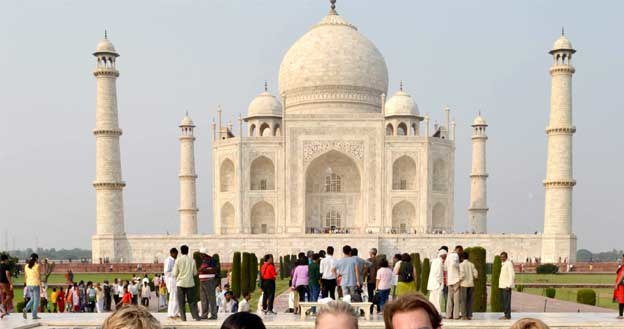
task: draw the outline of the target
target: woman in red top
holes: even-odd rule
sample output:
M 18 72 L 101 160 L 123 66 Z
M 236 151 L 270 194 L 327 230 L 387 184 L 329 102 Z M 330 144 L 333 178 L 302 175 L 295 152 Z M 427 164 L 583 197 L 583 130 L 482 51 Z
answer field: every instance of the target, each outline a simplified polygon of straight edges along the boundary
M 118 309 L 124 306 L 131 305 L 132 301 L 132 294 L 128 291 L 128 287 L 124 285 L 123 290 L 123 294 L 122 298 L 118 304 L 116 305 Z
M 622 258 L 623 265 L 620 265 L 616 273 L 616 279 L 614 293 L 613 300 L 619 304 L 619 314 L 618 319 L 624 319 L 624 285 L 622 281 L 624 280 L 624 254 Z
M 263 312 L 265 313 L 278 314 L 273 311 L 273 306 L 275 294 L 275 282 L 277 275 L 274 263 L 273 257 L 270 253 L 264 256 L 264 262 L 260 269 L 261 285 L 263 293 L 262 304 Z
M 59 313 L 63 313 L 65 310 L 65 297 L 66 299 L 65 293 L 62 286 L 60 289 L 57 295 L 57 299 L 58 311 Z

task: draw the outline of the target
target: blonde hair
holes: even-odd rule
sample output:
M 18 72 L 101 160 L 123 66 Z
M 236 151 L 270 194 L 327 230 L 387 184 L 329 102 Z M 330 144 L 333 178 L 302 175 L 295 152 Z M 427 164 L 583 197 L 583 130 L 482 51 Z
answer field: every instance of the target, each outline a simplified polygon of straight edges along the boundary
M 105 320 L 101 328 L 104 329 L 163 329 L 160 323 L 148 310 L 148 309 L 142 306 L 132 305 L 128 305 L 118 309 Z
M 514 323 L 510 328 L 511 329 L 549 329 L 548 325 L 547 325 L 543 322 L 540 320 L 532 318 L 523 318 Z
M 315 324 L 315 328 L 318 327 L 321 317 L 325 315 L 332 315 L 336 316 L 340 315 L 344 315 L 348 317 L 352 325 L 351 329 L 358 329 L 358 323 L 357 314 L 354 308 L 348 303 L 341 301 L 332 301 L 328 303 L 321 306 L 319 311 L 316 317 Z

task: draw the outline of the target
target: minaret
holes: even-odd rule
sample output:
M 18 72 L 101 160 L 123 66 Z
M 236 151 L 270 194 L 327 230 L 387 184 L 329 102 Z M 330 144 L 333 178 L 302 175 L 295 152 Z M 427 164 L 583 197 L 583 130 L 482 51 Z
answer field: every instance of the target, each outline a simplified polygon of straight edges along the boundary
M 123 200 L 123 190 L 125 183 L 122 179 L 119 138 L 123 131 L 119 128 L 116 89 L 116 80 L 119 75 L 116 65 L 116 59 L 119 55 L 105 33 L 105 38 L 98 45 L 96 50 L 93 54 L 97 60 L 96 68 L 93 73 L 97 82 L 96 111 L 96 124 L 93 133 L 96 139 L 96 176 L 93 185 L 96 191 L 96 235 L 100 238 L 116 238 L 125 236 L 124 223 Z M 124 256 L 117 255 L 118 249 L 113 241 L 113 247 L 99 247 L 99 257 L 109 257 L 113 262 Z M 94 247 L 94 256 L 96 251 Z
M 475 233 L 487 233 L 487 179 L 488 175 L 486 171 L 486 142 L 488 138 L 486 134 L 486 130 L 487 124 L 483 117 L 479 114 L 475 119 L 472 126 L 472 168 L 470 176 L 471 180 L 470 206 L 468 211 L 470 230 Z
M 194 144 L 195 138 L 193 132 L 195 125 L 187 113 L 179 126 L 181 130 L 181 134 L 179 138 L 180 142 L 180 171 L 179 175 L 180 183 L 180 206 L 179 210 L 180 218 L 180 235 L 184 236 L 193 235 L 198 233 L 197 224 L 197 214 L 198 210 L 196 204 L 196 182 L 197 176 L 195 171 Z
M 542 250 L 542 262 L 555 262 L 565 258 L 572 260 L 575 254 L 575 239 L 572 235 L 572 190 L 576 183 L 572 175 L 572 136 L 576 130 L 572 123 L 572 75 L 576 72 L 571 63 L 571 57 L 576 52 L 562 30 L 562 35 L 555 43 L 550 53 L 553 57 L 553 64 L 550 69 L 551 81 L 551 104 L 549 125 L 546 129 L 548 140 L 547 170 L 546 177 L 543 183 L 545 188 L 544 235 Z

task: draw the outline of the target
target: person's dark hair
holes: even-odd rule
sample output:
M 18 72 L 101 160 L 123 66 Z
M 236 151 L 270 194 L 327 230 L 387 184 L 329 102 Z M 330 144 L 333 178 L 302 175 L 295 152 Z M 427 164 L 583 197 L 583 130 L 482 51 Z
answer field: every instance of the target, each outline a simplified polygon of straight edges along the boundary
M 387 267 L 389 267 L 389 263 L 387 259 L 383 258 L 382 258 L 379 263 L 380 268 Z
M 266 329 L 266 328 L 261 318 L 257 315 L 253 313 L 247 312 L 239 312 L 231 315 L 221 324 L 221 329 Z
M 456 245 L 455 248 L 455 250 L 458 250 L 463 251 L 463 246 L 460 245 Z
M 411 262 L 411 256 L 407 253 L 403 253 L 400 258 L 401 260 L 402 261 Z
M 327 249 L 327 254 L 332 255 L 334 254 L 334 250 L 333 246 L 328 246 Z
M 273 256 L 272 254 L 266 254 L 264 257 L 264 262 L 268 262 L 270 258 L 274 257 Z
M 3 254 L 1 255 L 0 256 L 0 261 L 6 261 L 8 260 L 8 256 L 7 254 Z
M 344 247 L 343 245 L 343 253 L 346 255 L 350 255 L 352 251 L 352 249 L 349 245 L 345 245 Z
M 34 266 L 37 261 L 39 257 L 36 253 L 32 253 L 28 261 L 28 267 L 30 270 Z
M 503 256 L 508 257 L 508 256 L 507 252 L 503 251 L 504 252 L 501 252 L 500 256 Z
M 444 250 L 448 252 L 448 250 L 449 250 L 447 246 L 443 245 L 444 246 L 441 246 L 439 250 Z
M 401 260 L 401 254 L 398 253 L 394 255 L 393 258 L 395 260 Z
M 171 248 L 170 250 L 170 254 L 177 254 L 178 252 L 177 248 Z
M 465 260 L 469 259 L 469 253 L 470 252 L 464 251 L 459 255 L 461 260 Z
M 183 255 L 187 255 L 189 251 L 189 247 L 186 245 L 182 245 L 180 248 L 181 254 Z
M 304 252 L 300 252 L 297 257 L 299 260 L 304 259 L 308 258 L 307 257 L 305 253 Z
M 321 256 L 317 253 L 314 253 L 312 256 L 312 260 L 315 261 L 319 259 L 320 257 Z
M 358 256 L 358 249 L 356 248 L 352 248 L 351 251 L 351 255 L 354 256 Z
M 423 295 L 417 293 L 413 293 L 404 295 L 385 305 L 383 315 L 386 329 L 393 329 L 392 319 L 395 314 L 419 310 L 422 309 L 427 313 L 433 329 L 437 329 L 441 327 L 442 317 L 436 309 Z
M 55 292 L 56 290 L 56 288 L 53 288 L 52 291 Z
M 319 256 L 319 257 L 324 258 L 325 258 L 326 252 L 323 250 L 321 250 L 318 252 Z

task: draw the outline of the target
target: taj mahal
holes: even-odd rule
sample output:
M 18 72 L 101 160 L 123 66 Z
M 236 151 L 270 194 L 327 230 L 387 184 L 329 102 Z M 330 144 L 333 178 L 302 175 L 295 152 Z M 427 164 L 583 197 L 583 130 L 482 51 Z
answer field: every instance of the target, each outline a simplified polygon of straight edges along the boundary
M 96 231 L 92 239 L 92 261 L 131 262 L 150 262 L 164 259 L 171 247 L 187 244 L 193 249 L 206 248 L 227 262 L 234 251 L 248 251 L 263 254 L 285 255 L 304 250 L 319 250 L 331 245 L 349 244 L 364 250 L 375 247 L 382 253 L 415 252 L 430 258 L 440 245 L 483 246 L 489 259 L 504 250 L 515 260 L 540 257 L 543 262 L 575 261 L 576 237 L 572 231 L 572 191 L 575 184 L 572 169 L 572 76 L 575 71 L 571 60 L 575 52 L 569 40 L 562 34 L 549 52 L 552 57 L 550 117 L 546 129 L 548 149 L 543 232 L 536 234 L 488 234 L 487 171 L 486 160 L 487 122 L 480 114 L 470 123 L 461 123 L 472 127 L 472 168 L 460 179 L 471 179 L 470 204 L 459 214 L 454 211 L 456 123 L 451 120 L 451 109 L 442 106 L 438 113 L 442 119 L 438 123 L 422 112 L 402 84 L 399 90 L 388 91 L 389 77 L 385 59 L 379 49 L 339 13 L 333 0 L 329 13 L 310 29 L 286 51 L 279 68 L 278 91 L 274 92 L 265 87 L 250 103 L 246 115 L 235 124 L 223 124 L 220 108 L 212 122 L 212 164 L 204 164 L 212 167 L 212 195 L 198 196 L 212 199 L 213 209 L 202 210 L 213 222 L 213 234 L 198 234 L 198 221 L 193 120 L 187 114 L 180 123 L 180 180 L 179 232 L 172 235 L 129 234 L 125 230 L 122 169 L 119 140 L 122 135 L 118 120 L 116 81 L 120 74 L 116 64 L 119 54 L 107 36 L 97 46 L 95 76 L 97 84 L 95 140 L 96 144 Z M 455 233 L 454 222 L 458 217 L 469 221 L 470 233 Z

